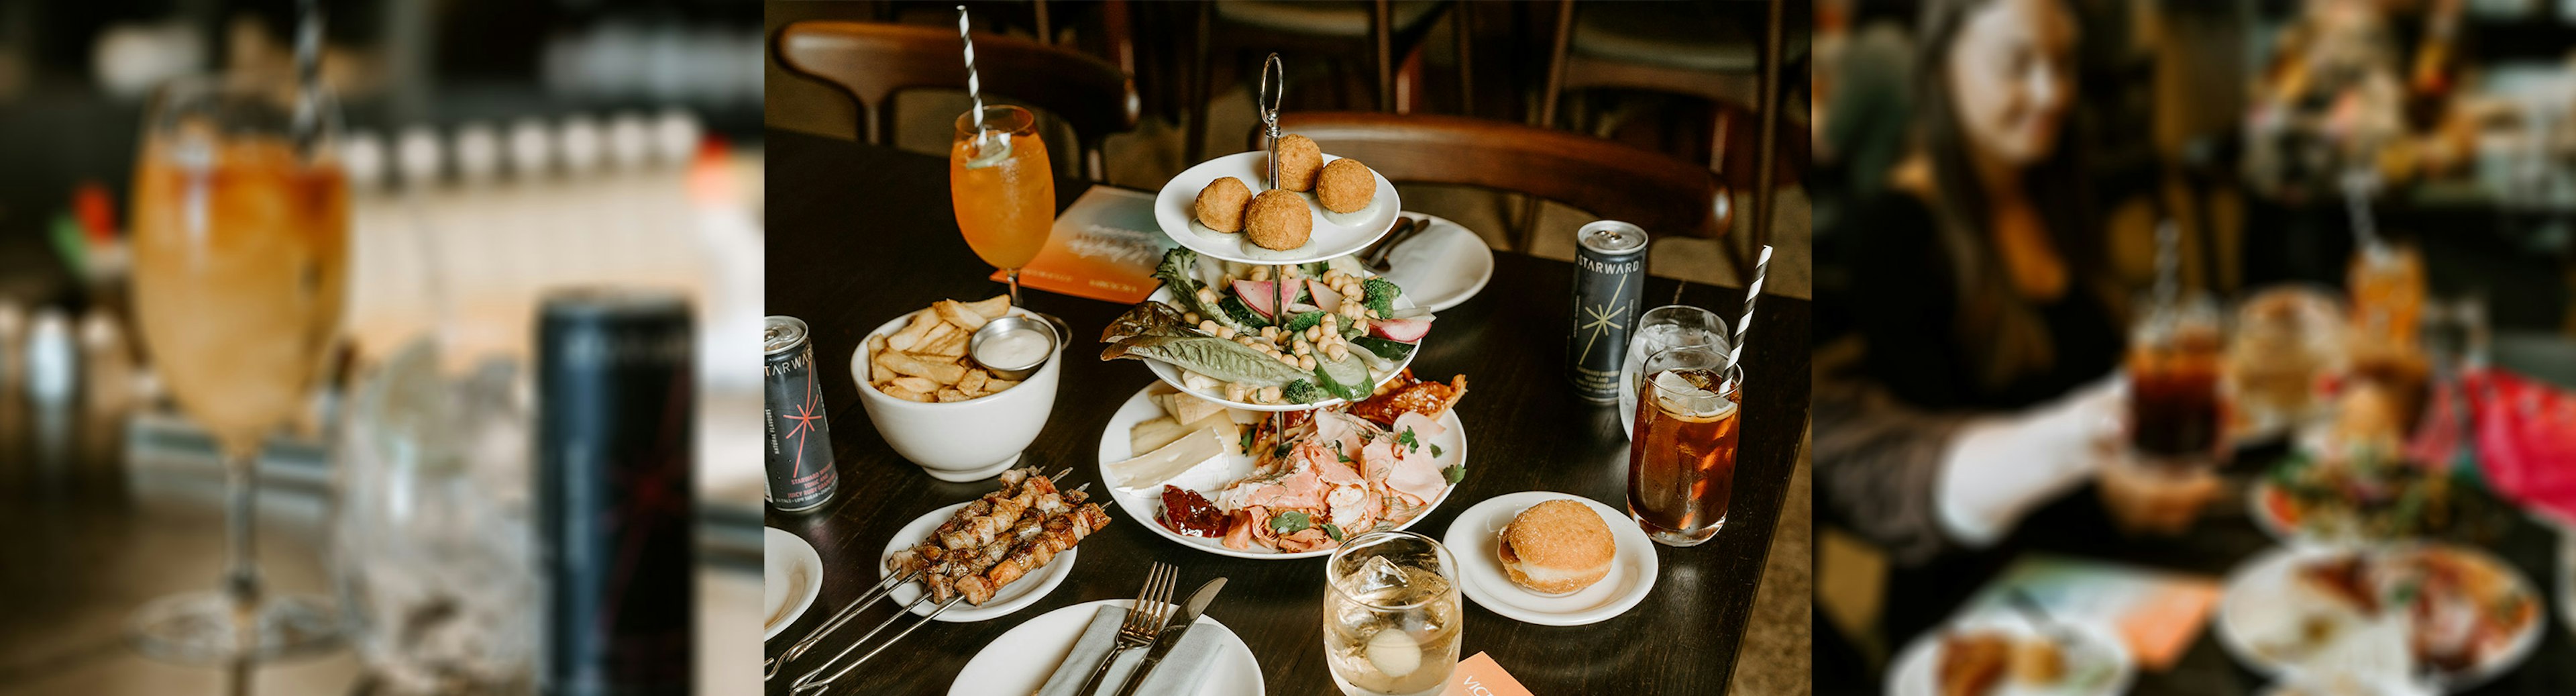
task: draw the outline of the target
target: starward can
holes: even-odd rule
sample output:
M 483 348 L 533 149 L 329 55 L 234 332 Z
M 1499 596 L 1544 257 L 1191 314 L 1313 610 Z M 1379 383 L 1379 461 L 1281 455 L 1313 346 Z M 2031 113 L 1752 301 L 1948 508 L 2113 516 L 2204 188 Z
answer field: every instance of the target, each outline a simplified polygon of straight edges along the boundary
M 1568 341 L 1568 376 L 1579 397 L 1591 403 L 1616 403 L 1620 377 L 1629 339 L 1641 309 L 1649 236 L 1637 225 L 1613 220 L 1601 220 L 1581 226 L 1577 233 L 1577 273 L 1573 291 L 1574 318 Z
M 534 481 L 544 641 L 540 659 L 539 693 L 576 696 L 689 693 L 694 685 L 695 641 L 694 379 L 693 318 L 684 298 L 672 293 L 617 289 L 581 289 L 550 293 L 542 303 L 538 320 L 535 376 L 538 412 Z
M 767 439 L 765 492 L 769 504 L 781 512 L 801 512 L 818 508 L 833 498 L 838 484 L 828 420 L 813 368 L 813 352 L 806 323 L 789 316 L 768 316 L 765 321 L 764 338 L 765 353 L 764 388 Z

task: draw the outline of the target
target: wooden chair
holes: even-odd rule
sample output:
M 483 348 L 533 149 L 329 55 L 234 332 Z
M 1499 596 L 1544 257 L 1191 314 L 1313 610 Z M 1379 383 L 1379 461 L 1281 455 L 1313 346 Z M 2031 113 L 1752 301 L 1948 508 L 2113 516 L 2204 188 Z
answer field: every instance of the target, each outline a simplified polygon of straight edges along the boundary
M 1573 132 L 1494 120 L 1438 115 L 1402 115 L 1356 112 L 1284 113 L 1280 119 L 1281 132 L 1301 134 L 1315 141 L 1324 152 L 1358 159 L 1391 181 L 1468 186 L 1522 194 L 1563 203 L 1603 217 L 1634 223 L 1656 235 L 1683 233 L 1714 237 L 1725 231 L 1715 223 L 1726 201 L 1716 176 L 1705 168 L 1620 143 Z M 1530 250 L 1527 226 L 1511 241 L 1515 250 Z M 1262 148 L 1263 131 L 1255 128 L 1251 147 Z
M 1440 3 L 1381 0 L 1343 2 L 1268 0 L 1226 0 L 1196 4 L 1195 58 L 1189 91 L 1183 95 L 1189 113 L 1183 159 L 1200 162 L 1216 60 L 1222 59 L 1240 65 L 1242 59 L 1277 50 L 1295 60 L 1299 56 L 1330 56 L 1337 73 L 1341 66 L 1339 57 L 1360 56 L 1372 72 L 1373 109 L 1407 114 L 1420 84 L 1421 52 L 1431 30 L 1443 13 L 1464 8 L 1464 0 Z M 1460 17 L 1456 37 L 1461 47 L 1460 75 L 1463 83 L 1473 82 L 1470 55 L 1464 47 L 1469 36 Z M 1237 76 L 1241 82 L 1257 81 L 1258 68 Z
M 861 108 L 861 136 L 870 143 L 890 143 L 894 130 L 890 99 L 898 91 L 922 88 L 963 89 L 967 79 L 959 34 L 952 28 L 841 21 L 805 21 L 785 26 L 774 41 L 780 62 L 789 69 L 832 83 L 850 94 Z M 1099 145 L 1110 134 L 1132 131 L 1139 116 L 1138 95 L 1131 78 L 1116 66 L 1092 56 L 1012 37 L 981 35 L 975 37 L 977 69 L 983 95 L 1004 97 L 1049 111 L 1072 126 L 1078 142 L 1084 177 L 1097 181 L 1106 179 L 1105 159 Z
M 1589 16 L 1579 16 L 1573 0 L 1559 0 L 1548 80 L 1542 92 L 1536 125 L 1554 126 L 1558 103 L 1566 92 L 1597 88 L 1626 88 L 1702 97 L 1720 104 L 1712 123 L 1710 169 L 1725 168 L 1733 107 L 1746 107 L 1758 120 L 1754 137 L 1757 151 L 1750 178 L 1740 171 L 1724 173 L 1750 189 L 1754 197 L 1746 248 L 1721 244 L 1739 274 L 1748 275 L 1757 249 L 1769 241 L 1773 211 L 1784 39 L 1784 4 L 1792 0 L 1767 0 L 1759 35 L 1704 31 L 1704 27 L 1727 30 L 1749 24 L 1738 10 L 1758 7 L 1751 3 L 1711 3 L 1686 6 L 1700 13 L 1688 21 L 1660 15 L 1665 9 L 1631 4 L 1604 4 L 1585 9 Z M 1525 218 L 1535 218 L 1535 205 L 1525 208 Z

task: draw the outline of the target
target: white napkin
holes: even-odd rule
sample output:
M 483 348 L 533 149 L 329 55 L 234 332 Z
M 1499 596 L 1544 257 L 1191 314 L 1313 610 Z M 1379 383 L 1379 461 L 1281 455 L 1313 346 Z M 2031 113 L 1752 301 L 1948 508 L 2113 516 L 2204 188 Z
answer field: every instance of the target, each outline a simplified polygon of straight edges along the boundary
M 1187 696 L 1195 693 L 1216 656 L 1217 635 L 1206 626 L 1195 626 L 1186 633 L 1136 691 L 1137 696 Z M 1100 660 L 1115 644 L 1118 628 L 1125 621 L 1127 610 L 1104 604 L 1079 636 L 1072 650 L 1038 692 L 1038 696 L 1077 696 L 1075 691 L 1089 676 Z M 1149 646 L 1132 649 L 1121 653 L 1105 675 L 1095 694 L 1113 694 L 1150 650 Z

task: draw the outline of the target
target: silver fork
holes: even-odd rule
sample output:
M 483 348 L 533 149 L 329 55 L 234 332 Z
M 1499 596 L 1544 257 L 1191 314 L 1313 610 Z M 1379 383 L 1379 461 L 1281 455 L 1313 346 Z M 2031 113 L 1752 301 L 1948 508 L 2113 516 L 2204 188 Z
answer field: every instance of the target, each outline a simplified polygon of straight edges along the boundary
M 1170 603 L 1177 576 L 1177 567 L 1156 561 L 1136 601 L 1118 630 L 1114 646 L 1099 662 L 1086 680 L 1074 693 L 1080 696 L 1086 696 L 1102 685 L 1107 671 L 1121 652 L 1130 649 L 1146 647 L 1155 640 L 1172 607 Z

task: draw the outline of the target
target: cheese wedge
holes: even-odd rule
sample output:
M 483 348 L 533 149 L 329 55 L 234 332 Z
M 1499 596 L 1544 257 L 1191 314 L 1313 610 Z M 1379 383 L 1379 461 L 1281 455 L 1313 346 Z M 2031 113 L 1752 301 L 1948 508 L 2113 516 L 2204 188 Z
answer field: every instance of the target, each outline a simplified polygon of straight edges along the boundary
M 1136 424 L 1130 431 L 1131 452 L 1152 452 L 1190 433 L 1191 429 L 1167 416 Z
M 1161 448 L 1187 435 L 1213 427 L 1226 426 L 1219 435 L 1228 438 L 1239 438 L 1240 433 L 1232 428 L 1230 419 L 1222 413 L 1202 418 L 1194 422 L 1182 423 L 1168 417 L 1140 423 L 1131 430 L 1131 452 L 1150 452 Z
M 1184 423 L 1196 423 L 1214 414 L 1219 414 L 1227 410 L 1224 406 L 1184 393 L 1176 393 L 1169 396 L 1166 408 L 1176 421 Z
M 1116 485 L 1122 489 L 1142 491 L 1155 489 L 1165 482 L 1203 463 L 1222 458 L 1233 445 L 1226 441 L 1225 431 L 1232 426 L 1229 422 L 1226 427 L 1209 427 L 1196 430 L 1152 452 L 1127 460 L 1106 465 L 1105 470 L 1117 479 Z

